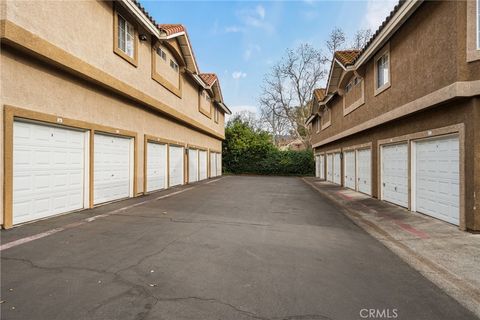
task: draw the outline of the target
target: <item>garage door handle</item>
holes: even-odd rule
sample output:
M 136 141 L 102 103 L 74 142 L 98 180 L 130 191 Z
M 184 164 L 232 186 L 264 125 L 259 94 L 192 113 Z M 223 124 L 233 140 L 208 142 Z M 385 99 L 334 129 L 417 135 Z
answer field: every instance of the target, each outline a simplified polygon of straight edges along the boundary
M 395 185 L 394 190 L 397 191 L 397 187 Z
M 387 186 L 385 185 L 387 184 L 383 183 L 383 187 Z

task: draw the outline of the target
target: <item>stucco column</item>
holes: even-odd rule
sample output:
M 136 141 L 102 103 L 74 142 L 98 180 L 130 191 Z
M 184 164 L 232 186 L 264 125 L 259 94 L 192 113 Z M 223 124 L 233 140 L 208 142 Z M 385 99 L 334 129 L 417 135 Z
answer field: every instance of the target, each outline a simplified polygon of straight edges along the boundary
M 474 181 L 474 198 L 473 209 L 474 223 L 473 223 L 475 231 L 480 231 L 480 98 L 475 98 L 473 114 L 474 116 L 474 167 L 473 169 L 474 173 L 473 177 Z

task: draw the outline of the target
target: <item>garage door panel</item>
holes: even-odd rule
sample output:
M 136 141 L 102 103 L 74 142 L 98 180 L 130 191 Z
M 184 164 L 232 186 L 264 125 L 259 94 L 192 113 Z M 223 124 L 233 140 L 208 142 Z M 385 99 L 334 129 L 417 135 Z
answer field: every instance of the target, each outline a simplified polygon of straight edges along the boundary
M 207 156 L 207 152 L 202 150 L 200 151 L 199 152 L 199 179 L 202 180 L 203 180 L 208 178 L 207 174 L 208 170 Z
M 147 192 L 158 190 L 165 188 L 166 184 L 166 174 L 167 166 L 166 168 L 167 156 L 167 146 L 164 144 L 160 144 L 149 142 L 147 144 L 147 167 L 146 171 L 147 177 Z
M 175 146 L 169 146 L 169 185 L 171 186 L 182 185 L 184 182 L 184 148 Z
M 437 138 L 415 141 L 415 210 L 458 225 L 459 223 L 460 191 L 459 179 L 460 175 L 459 154 L 459 140 L 457 135 Z
M 349 151 L 344 153 L 344 170 L 345 174 L 344 175 L 344 179 L 345 187 L 355 190 L 356 184 L 356 176 L 355 159 L 355 155 L 354 151 Z
M 327 157 L 327 181 L 333 182 L 333 154 L 328 154 Z
M 382 199 L 404 207 L 408 207 L 408 144 L 404 143 L 401 144 L 384 146 L 382 148 Z
M 216 156 L 214 152 L 211 152 L 210 155 L 210 177 L 216 177 L 217 173 L 216 158 Z
M 84 192 L 85 132 L 42 124 L 14 121 L 13 150 L 13 224 L 25 222 L 83 208 L 84 200 Z
M 340 185 L 341 183 L 341 160 L 340 153 L 335 153 L 333 157 L 333 182 Z
M 188 176 L 188 180 L 190 183 L 198 181 L 198 177 L 199 173 L 198 168 L 199 161 L 198 154 L 198 150 L 193 149 L 189 149 L 188 152 L 188 169 L 189 167 Z
M 131 139 L 121 137 L 99 134 L 95 134 L 94 139 L 94 203 L 97 204 L 130 197 L 131 183 L 131 151 Z
M 358 175 L 357 179 L 358 191 L 366 194 L 371 195 L 371 149 L 362 149 L 357 151 L 357 164 L 358 170 L 357 168 Z

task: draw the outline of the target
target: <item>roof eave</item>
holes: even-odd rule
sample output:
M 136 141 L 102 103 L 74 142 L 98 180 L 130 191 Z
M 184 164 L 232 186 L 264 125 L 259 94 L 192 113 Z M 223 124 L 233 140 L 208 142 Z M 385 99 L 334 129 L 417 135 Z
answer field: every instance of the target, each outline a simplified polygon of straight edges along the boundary
M 357 58 L 354 65 L 355 69 L 359 67 L 371 58 L 389 39 L 425 0 L 406 0 L 405 2 L 398 10 L 382 29 L 379 33 L 373 40 L 360 54 Z
M 160 35 L 159 39 L 164 40 L 168 40 L 176 38 L 182 39 L 179 42 L 182 53 L 186 59 L 187 58 L 190 62 L 190 66 L 188 66 L 188 60 L 187 63 L 187 67 L 191 67 L 189 69 L 190 71 L 195 73 L 199 73 L 199 71 L 190 43 L 190 41 L 186 32 L 182 31 L 183 32 L 180 32 L 168 35 L 164 32 Z M 183 49 L 185 46 L 186 50 Z
M 137 18 L 138 22 L 140 22 L 142 26 L 148 30 L 151 34 L 158 38 L 162 37 L 161 36 L 160 30 L 158 30 L 157 26 L 151 21 L 149 17 L 146 16 L 135 2 L 131 0 L 119 0 L 120 4 Z
M 226 114 L 231 115 L 232 113 L 230 109 L 222 102 L 216 101 L 217 105 L 220 106 L 221 110 L 222 108 L 223 110 Z

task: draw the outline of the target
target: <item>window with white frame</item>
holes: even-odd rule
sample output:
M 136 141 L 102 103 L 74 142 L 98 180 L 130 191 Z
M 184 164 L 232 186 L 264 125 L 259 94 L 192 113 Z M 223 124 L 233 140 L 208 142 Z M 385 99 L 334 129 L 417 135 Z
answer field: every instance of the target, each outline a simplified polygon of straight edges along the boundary
M 179 67 L 177 63 L 170 59 L 170 66 L 174 71 L 178 73 L 179 71 Z
M 320 130 L 321 119 L 322 118 L 318 117 L 316 119 L 316 132 L 318 133 Z
M 163 50 L 162 49 L 162 48 L 158 47 L 156 51 L 159 57 L 161 57 L 165 62 L 167 58 L 166 52 Z
M 352 78 L 346 86 L 345 88 L 345 92 L 347 93 L 351 91 L 354 87 L 360 83 L 360 79 L 356 76 Z
M 124 18 L 120 15 L 118 15 L 118 36 L 117 34 L 118 40 L 118 48 L 130 57 L 133 58 L 135 53 L 134 54 L 135 43 L 134 45 L 135 40 L 134 36 L 135 34 L 135 30 L 132 24 L 130 23 Z
M 384 54 L 376 61 L 376 79 L 377 77 L 376 89 L 381 88 L 388 84 L 390 80 L 389 77 L 389 56 L 388 52 Z

